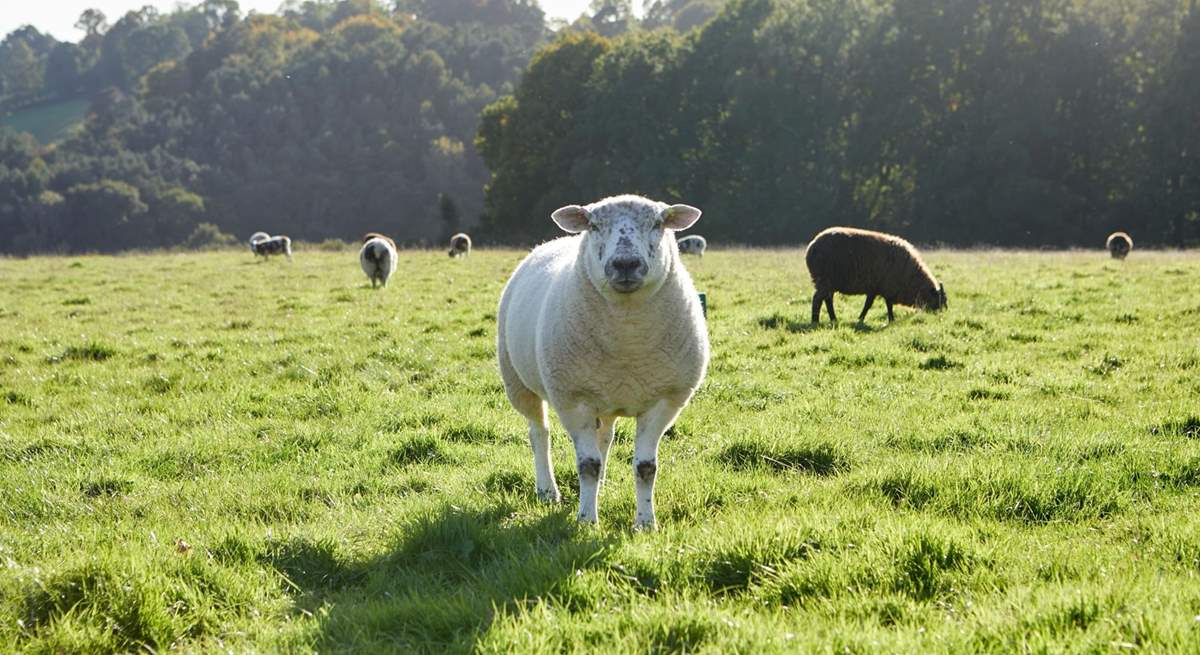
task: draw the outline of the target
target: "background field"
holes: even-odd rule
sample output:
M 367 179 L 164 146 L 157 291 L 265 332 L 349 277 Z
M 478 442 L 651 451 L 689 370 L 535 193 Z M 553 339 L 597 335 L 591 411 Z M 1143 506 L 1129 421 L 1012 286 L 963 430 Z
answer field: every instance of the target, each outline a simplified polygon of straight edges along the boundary
M 83 122 L 89 106 L 89 100 L 77 98 L 74 99 L 41 104 L 5 115 L 0 115 L 0 127 L 8 127 L 19 132 L 28 132 L 41 143 L 48 144 L 59 140 L 66 136 L 72 128 Z
M 887 327 L 881 303 L 865 325 L 808 326 L 810 287 L 799 250 L 718 252 L 687 262 L 708 300 L 714 357 L 706 383 L 662 447 L 658 492 L 660 533 L 633 534 L 630 426 L 621 424 L 596 531 L 573 526 L 575 477 L 570 442 L 555 423 L 555 463 L 566 501 L 555 508 L 536 503 L 523 421 L 506 403 L 494 366 L 495 303 L 520 251 L 484 251 L 454 262 L 440 252 L 405 252 L 392 288 L 372 292 L 352 253 L 298 252 L 294 262 L 254 263 L 246 252 L 0 260 L 0 652 L 210 651 L 247 652 L 545 652 L 581 649 L 632 652 L 1195 652 L 1200 646 L 1200 449 L 1199 254 L 1138 252 L 1123 264 L 1098 253 L 930 252 L 928 259 L 948 288 L 950 310 L 935 316 L 904 311 Z M 837 299 L 843 318 L 857 316 L 860 297 Z

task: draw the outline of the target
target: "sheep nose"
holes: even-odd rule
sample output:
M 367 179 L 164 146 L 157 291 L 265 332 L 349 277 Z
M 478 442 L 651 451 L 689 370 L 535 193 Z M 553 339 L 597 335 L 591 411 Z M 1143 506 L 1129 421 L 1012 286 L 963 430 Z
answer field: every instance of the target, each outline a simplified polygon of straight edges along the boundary
M 614 269 L 624 277 L 629 277 L 636 273 L 641 266 L 641 260 L 635 257 L 614 258 L 611 263 Z

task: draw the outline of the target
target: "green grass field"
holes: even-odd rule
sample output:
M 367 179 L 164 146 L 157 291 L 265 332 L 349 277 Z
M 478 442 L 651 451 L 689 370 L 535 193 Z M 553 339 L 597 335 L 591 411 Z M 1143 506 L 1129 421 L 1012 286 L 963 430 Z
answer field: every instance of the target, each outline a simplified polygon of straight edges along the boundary
M 8 127 L 20 132 L 28 132 L 41 143 L 48 144 L 60 140 L 68 135 L 71 129 L 82 123 L 91 103 L 86 97 L 40 104 L 5 115 L 0 115 L 0 127 Z
M 485 250 L 457 262 L 439 252 L 405 252 L 392 288 L 372 292 L 354 254 L 297 250 L 295 262 L 256 263 L 244 252 L 0 260 L 0 652 L 469 652 L 986 652 L 1193 653 L 1200 650 L 1200 254 L 1141 252 L 1120 263 L 1100 253 L 931 252 L 927 258 L 949 291 L 949 310 L 936 315 L 900 310 L 889 327 L 880 302 L 864 327 L 853 324 L 863 298 L 839 298 L 840 326 L 808 325 L 810 286 L 800 251 L 718 251 L 687 263 L 707 295 L 713 358 L 706 383 L 662 446 L 657 494 L 660 531 L 634 534 L 630 425 L 621 422 L 596 529 L 576 528 L 573 453 L 568 437 L 554 424 L 554 451 L 563 505 L 537 503 L 523 419 L 507 405 L 494 363 L 495 307 L 502 285 L 523 253 Z

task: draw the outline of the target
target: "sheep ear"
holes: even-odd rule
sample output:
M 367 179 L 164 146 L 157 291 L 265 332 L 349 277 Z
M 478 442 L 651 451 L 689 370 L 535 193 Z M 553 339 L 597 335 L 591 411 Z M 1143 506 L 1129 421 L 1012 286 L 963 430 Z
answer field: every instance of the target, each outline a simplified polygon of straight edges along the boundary
M 663 224 L 665 228 L 680 231 L 688 229 L 698 221 L 702 212 L 697 208 L 684 204 L 676 204 L 667 208 L 662 212 Z
M 560 208 L 554 211 L 551 216 L 554 222 L 563 230 L 569 233 L 577 233 L 582 232 L 588 229 L 590 223 L 591 215 L 586 208 L 576 205 L 569 205 Z

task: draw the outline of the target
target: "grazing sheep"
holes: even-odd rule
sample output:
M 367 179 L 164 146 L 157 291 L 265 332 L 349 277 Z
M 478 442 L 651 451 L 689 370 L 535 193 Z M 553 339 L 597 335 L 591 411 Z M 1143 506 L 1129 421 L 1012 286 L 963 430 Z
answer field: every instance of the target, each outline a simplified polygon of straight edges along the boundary
M 558 238 L 534 249 L 516 269 L 503 291 L 498 311 L 497 350 L 500 372 L 510 402 L 528 421 L 538 496 L 553 503 L 561 499 L 552 469 L 546 403 L 551 405 L 574 442 L 580 491 L 578 521 L 598 523 L 597 495 L 603 481 L 617 416 L 638 418 L 633 465 L 636 490 L 636 529 L 655 528 L 653 496 L 659 441 L 704 379 L 709 356 L 707 331 L 698 296 L 678 254 L 674 232 L 688 228 L 700 218 L 701 210 L 682 204 L 670 206 L 641 197 L 628 195 L 608 198 L 584 207 L 571 204 L 552 213 L 556 225 L 575 236 Z
M 685 254 L 695 254 L 703 257 L 707 246 L 706 238 L 698 235 L 691 235 L 680 238 L 677 242 L 680 253 Z
M 362 238 L 362 243 L 366 243 L 372 239 L 377 238 L 383 239 L 390 243 L 394 250 L 396 246 L 395 242 L 391 238 L 379 233 L 373 232 L 369 232 L 364 234 Z
M 836 292 L 851 295 L 866 294 L 867 298 L 859 320 L 863 322 L 877 295 L 882 296 L 886 303 L 889 323 L 894 320 L 893 303 L 938 310 L 947 306 L 944 286 L 938 283 L 913 246 L 899 237 L 872 231 L 841 227 L 823 230 L 809 244 L 806 254 L 806 262 L 816 290 L 812 304 L 812 322 L 819 323 L 820 303 L 824 302 L 831 321 L 836 321 L 832 296 Z
M 373 289 L 378 281 L 385 288 L 390 277 L 395 272 L 397 265 L 397 253 L 394 245 L 390 239 L 382 236 L 368 239 L 360 251 L 360 265 L 362 269 L 370 279 Z
M 285 236 L 275 236 L 256 241 L 251 243 L 251 249 L 254 254 L 263 256 L 264 259 L 269 259 L 269 256 L 275 254 L 285 254 L 290 261 L 292 256 L 291 241 L 289 237 Z
M 450 238 L 450 249 L 448 253 L 450 257 L 464 256 L 470 254 L 472 242 L 469 236 L 464 233 L 457 233 Z
M 1132 239 L 1127 233 L 1118 231 L 1111 234 L 1106 241 L 1106 247 L 1110 253 L 1112 258 L 1123 260 L 1129 254 L 1132 249 L 1133 245 Z
M 257 242 L 263 240 L 270 238 L 270 235 L 264 232 L 259 231 L 251 235 L 248 242 L 252 245 Z

